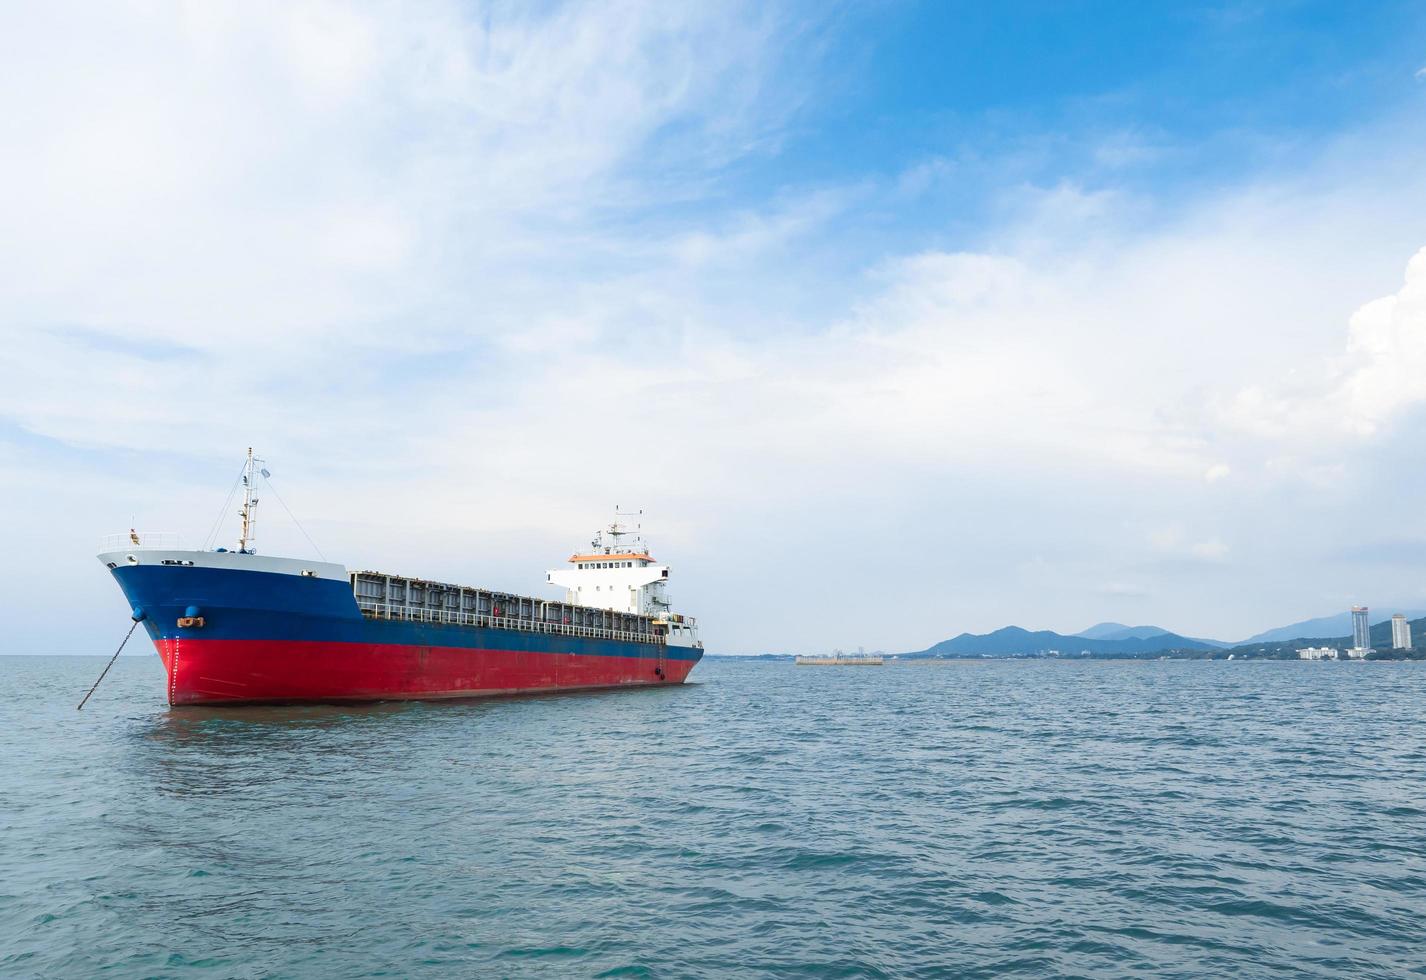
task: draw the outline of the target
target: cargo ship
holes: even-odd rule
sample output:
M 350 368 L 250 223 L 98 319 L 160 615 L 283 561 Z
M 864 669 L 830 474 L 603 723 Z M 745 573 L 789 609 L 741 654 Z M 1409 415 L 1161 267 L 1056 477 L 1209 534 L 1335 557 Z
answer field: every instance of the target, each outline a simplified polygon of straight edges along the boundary
M 254 546 L 259 479 L 268 475 L 250 449 L 242 473 L 241 531 L 237 549 L 181 550 L 172 536 L 137 532 L 110 537 L 98 559 L 110 570 L 131 607 L 132 618 L 144 626 L 166 668 L 169 705 L 337 702 L 448 698 L 682 683 L 703 655 L 695 619 L 673 613 L 666 589 L 670 568 L 653 560 L 638 531 L 616 519 L 568 559 L 566 567 L 547 572 L 547 584 L 565 589 L 563 599 L 550 599 L 372 571 L 349 571 L 341 564 L 258 554 Z
M 879 653 L 868 654 L 859 649 L 857 653 L 853 654 L 845 653 L 840 650 L 835 650 L 829 655 L 799 655 L 795 657 L 794 664 L 800 666 L 884 666 L 884 656 Z

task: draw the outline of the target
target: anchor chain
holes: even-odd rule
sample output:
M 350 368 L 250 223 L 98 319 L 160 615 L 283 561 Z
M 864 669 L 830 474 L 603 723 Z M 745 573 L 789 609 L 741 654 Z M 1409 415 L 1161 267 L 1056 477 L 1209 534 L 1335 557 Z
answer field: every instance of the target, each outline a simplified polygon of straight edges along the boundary
M 131 636 L 141 620 L 135 618 L 127 634 L 97 680 L 77 706 L 76 710 L 81 710 L 107 674 Z

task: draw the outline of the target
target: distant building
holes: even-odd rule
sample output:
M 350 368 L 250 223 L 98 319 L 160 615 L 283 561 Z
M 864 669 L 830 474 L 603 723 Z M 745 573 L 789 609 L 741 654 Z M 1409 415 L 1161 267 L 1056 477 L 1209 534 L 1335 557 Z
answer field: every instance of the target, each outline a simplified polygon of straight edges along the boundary
M 1368 617 L 1365 606 L 1352 606 L 1352 648 L 1345 654 L 1352 660 L 1365 660 L 1368 653 L 1372 652 L 1372 623 Z
M 1369 617 L 1368 607 L 1363 606 L 1354 606 L 1351 610 L 1353 630 L 1353 650 L 1369 651 L 1371 647 Z
M 1338 658 L 1338 651 L 1330 647 L 1310 647 L 1296 650 L 1299 659 L 1306 660 L 1334 660 Z
M 1397 613 L 1392 618 L 1392 649 L 1410 649 L 1412 645 L 1411 626 L 1403 614 Z

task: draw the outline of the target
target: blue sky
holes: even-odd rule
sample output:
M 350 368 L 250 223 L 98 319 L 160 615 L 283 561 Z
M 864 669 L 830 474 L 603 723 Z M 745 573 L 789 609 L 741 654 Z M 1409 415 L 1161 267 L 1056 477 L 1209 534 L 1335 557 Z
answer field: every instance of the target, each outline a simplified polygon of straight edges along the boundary
M 961 161 L 976 182 L 1086 180 L 1090 185 L 1131 186 L 1150 192 L 1203 188 L 1285 162 L 1321 138 L 1419 102 L 1420 90 L 1409 83 L 1420 66 L 1424 12 L 1415 4 L 1346 5 L 1329 3 L 1230 4 L 1042 3 L 948 4 L 885 3 L 846 8 L 826 23 L 805 26 L 793 39 L 790 72 L 810 75 L 810 93 L 798 112 L 775 136 L 776 152 L 753 155 L 734 170 L 735 194 L 770 193 L 791 184 L 892 178 L 933 158 Z M 1124 143 L 1123 159 L 1104 159 L 1105 140 Z
M 0 13 L 0 219 L 0 327 L 8 385 L 0 393 L 0 468 L 15 501 L 0 521 L 13 553 L 0 583 L 23 609 L 0 650 L 70 653 L 104 646 L 123 604 L 92 558 L 96 538 L 135 522 L 202 540 L 249 442 L 268 455 L 282 492 L 329 556 L 352 565 L 531 591 L 616 503 L 642 507 L 686 609 L 703 617 L 711 650 L 918 649 L 954 633 L 1013 624 L 1070 631 L 1110 618 L 1230 639 L 1363 601 L 1382 609 L 1426 607 L 1426 525 L 1416 498 L 1426 384 L 1426 10 L 1414 4 L 427 4 L 49 5 Z M 264 550 L 299 553 L 308 545 L 279 514 L 266 516 Z

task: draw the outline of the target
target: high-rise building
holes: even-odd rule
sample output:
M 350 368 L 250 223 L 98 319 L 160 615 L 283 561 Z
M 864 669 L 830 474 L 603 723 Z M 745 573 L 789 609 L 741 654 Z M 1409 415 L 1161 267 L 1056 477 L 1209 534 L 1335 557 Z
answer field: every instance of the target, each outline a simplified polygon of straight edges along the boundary
M 1403 614 L 1398 613 L 1392 616 L 1392 649 L 1410 649 L 1412 645 L 1411 626 Z
M 1351 609 L 1353 630 L 1353 648 L 1360 650 L 1370 650 L 1370 632 L 1368 607 L 1362 606 L 1355 606 Z

